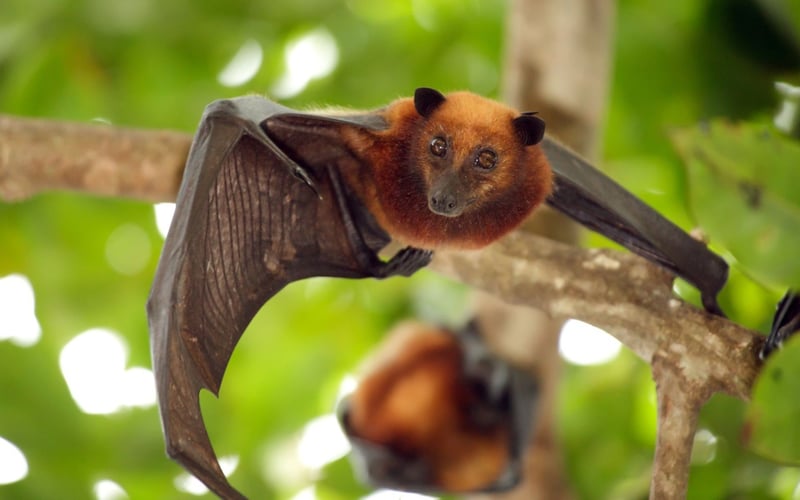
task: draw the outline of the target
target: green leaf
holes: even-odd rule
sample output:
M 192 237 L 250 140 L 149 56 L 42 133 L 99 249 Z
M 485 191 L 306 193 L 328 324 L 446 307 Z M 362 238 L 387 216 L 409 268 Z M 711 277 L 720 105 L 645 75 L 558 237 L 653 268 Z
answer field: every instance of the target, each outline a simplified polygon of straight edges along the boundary
M 771 460 L 796 465 L 800 464 L 800 428 L 797 424 L 800 419 L 800 398 L 796 398 L 800 390 L 800 336 L 794 338 L 771 356 L 755 383 L 751 402 L 748 408 L 743 436 L 746 445 L 755 452 Z
M 715 121 L 707 125 L 681 130 L 673 135 L 673 140 L 687 167 L 689 203 L 697 221 L 713 241 L 725 247 L 749 275 L 764 283 L 785 287 L 800 287 L 800 260 L 796 257 L 800 242 L 800 144 L 779 134 L 765 125 L 745 124 L 734 125 L 723 121 Z

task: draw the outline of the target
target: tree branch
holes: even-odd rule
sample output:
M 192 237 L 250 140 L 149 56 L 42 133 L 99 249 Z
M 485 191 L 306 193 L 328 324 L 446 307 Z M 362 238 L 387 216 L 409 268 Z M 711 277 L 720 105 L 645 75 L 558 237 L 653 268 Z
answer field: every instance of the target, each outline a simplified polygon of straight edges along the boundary
M 105 196 L 133 198 L 156 202 L 175 200 L 192 135 L 177 132 L 141 130 L 104 125 L 32 119 L 0 115 L 0 200 L 13 201 L 25 199 L 43 191 L 66 190 Z
M 606 330 L 651 365 L 658 355 L 661 363 L 673 366 L 684 377 L 710 393 L 721 391 L 741 399 L 747 399 L 758 369 L 756 354 L 763 340 L 762 336 L 723 318 L 711 315 L 675 297 L 672 291 L 672 276 L 660 268 L 635 255 L 607 249 L 581 249 L 517 231 L 479 252 L 439 252 L 431 265 L 434 270 L 471 286 L 482 289 L 511 303 L 533 306 L 558 319 L 576 318 Z
M 693 445 L 699 412 L 702 406 L 711 395 L 710 387 L 703 385 L 703 381 L 692 380 L 691 375 L 687 377 L 677 365 L 672 364 L 657 354 L 652 363 L 653 376 L 657 381 L 658 432 L 653 470 L 653 477 L 650 496 L 654 499 L 671 498 L 686 498 Z

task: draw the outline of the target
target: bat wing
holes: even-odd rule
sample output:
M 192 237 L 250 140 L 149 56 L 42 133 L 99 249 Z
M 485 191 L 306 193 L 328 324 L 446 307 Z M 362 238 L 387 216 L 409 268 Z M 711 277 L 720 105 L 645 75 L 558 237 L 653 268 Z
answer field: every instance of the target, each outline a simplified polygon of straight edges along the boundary
M 223 498 L 244 498 L 227 481 L 218 464 L 199 409 L 199 391 L 204 388 L 217 395 L 227 363 L 244 329 L 263 304 L 289 282 L 312 276 L 366 277 L 412 272 L 429 261 L 430 254 L 411 251 L 392 259 L 389 264 L 381 263 L 374 252 L 386 243 L 386 238 L 369 230 L 370 238 L 362 238 L 360 223 L 370 217 L 360 212 L 354 220 L 351 205 L 345 203 L 336 171 L 336 157 L 302 167 L 287 157 L 283 150 L 271 141 L 260 124 L 269 116 L 292 111 L 257 96 L 215 102 L 207 107 L 189 154 L 173 221 L 163 249 L 148 304 L 152 357 L 167 453 Z
M 547 200 L 548 204 L 589 228 L 613 240 L 639 255 L 668 269 L 693 285 L 701 292 L 703 304 L 708 311 L 722 315 L 716 299 L 727 279 L 728 267 L 724 260 L 650 207 L 568 149 L 549 138 L 545 138 L 541 144 L 555 175 L 554 190 Z

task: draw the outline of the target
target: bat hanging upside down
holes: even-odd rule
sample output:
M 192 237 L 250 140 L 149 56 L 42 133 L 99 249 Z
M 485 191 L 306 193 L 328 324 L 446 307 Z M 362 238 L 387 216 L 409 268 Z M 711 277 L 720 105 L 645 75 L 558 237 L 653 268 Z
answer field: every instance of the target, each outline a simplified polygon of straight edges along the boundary
M 530 374 L 515 368 L 488 351 L 474 321 L 458 332 L 416 322 L 404 322 L 393 329 L 369 360 L 356 390 L 340 403 L 338 412 L 342 426 L 352 445 L 351 457 L 358 475 L 373 486 L 431 493 L 449 492 L 454 493 L 503 491 L 514 487 L 521 478 L 522 461 L 532 427 L 538 390 L 535 378 Z
M 312 276 L 359 278 L 409 275 L 430 262 L 431 251 L 447 248 L 481 248 L 517 227 L 542 201 L 690 282 L 700 290 L 705 309 L 721 314 L 715 298 L 727 279 L 727 265 L 721 258 L 570 151 L 544 135 L 544 121 L 531 113 L 519 113 L 498 103 L 463 91 L 446 96 L 433 89 L 419 88 L 412 98 L 401 99 L 374 111 L 345 114 L 301 113 L 256 96 L 217 101 L 206 108 L 187 160 L 173 221 L 162 253 L 148 305 L 153 363 L 167 453 L 224 498 L 242 498 L 223 475 L 210 443 L 197 400 L 203 387 L 217 394 L 230 357 L 244 329 L 261 306 L 288 283 Z M 384 263 L 377 253 L 392 239 L 408 246 Z

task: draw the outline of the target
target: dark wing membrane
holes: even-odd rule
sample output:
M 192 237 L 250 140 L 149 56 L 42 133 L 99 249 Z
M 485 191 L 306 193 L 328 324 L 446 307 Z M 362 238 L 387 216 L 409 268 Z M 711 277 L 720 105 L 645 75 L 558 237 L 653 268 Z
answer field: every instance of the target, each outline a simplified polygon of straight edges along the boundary
M 333 197 L 327 169 L 310 170 L 297 165 L 270 141 L 257 124 L 267 116 L 289 110 L 257 97 L 215 102 L 207 108 L 190 152 L 172 224 L 167 238 L 148 303 L 152 355 L 160 408 L 168 453 L 222 497 L 241 498 L 240 494 L 229 485 L 218 465 L 204 425 L 198 404 L 199 390 L 205 388 L 217 393 L 230 356 L 244 329 L 263 303 L 291 281 L 311 276 L 362 276 L 360 265 L 346 237 L 340 210 Z
M 378 111 L 344 115 L 320 115 L 294 112 L 275 114 L 262 122 L 262 127 L 270 138 L 286 155 L 302 164 L 336 164 L 339 169 L 357 168 L 357 164 L 363 161 L 356 152 L 349 150 L 342 140 L 342 132 L 344 128 L 359 129 L 372 132 L 386 130 L 389 125 Z M 360 239 L 367 248 L 380 249 L 391 240 L 353 193 L 345 192 L 344 202 L 348 205 L 349 212 L 360 233 L 356 239 Z M 343 189 L 347 192 L 347 186 L 343 184 Z
M 622 187 L 563 146 L 548 137 L 544 139 L 542 146 L 555 175 L 554 190 L 546 202 L 550 205 L 589 228 L 615 241 L 637 254 L 666 268 L 695 286 L 701 292 L 704 306 L 711 312 L 722 314 L 715 298 L 727 280 L 728 266 L 724 260 Z

